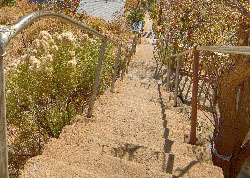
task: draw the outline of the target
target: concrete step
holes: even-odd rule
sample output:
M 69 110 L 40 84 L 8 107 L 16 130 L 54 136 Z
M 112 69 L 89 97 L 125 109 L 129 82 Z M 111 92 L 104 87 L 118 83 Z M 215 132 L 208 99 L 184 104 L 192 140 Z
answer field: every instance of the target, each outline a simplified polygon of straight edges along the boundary
M 149 84 L 153 83 L 158 84 L 162 84 L 162 80 L 157 80 L 152 77 L 145 77 L 141 76 L 133 75 L 129 73 L 124 75 L 126 76 L 124 77 L 131 79 L 138 80 L 143 84 Z
M 143 145 L 148 146 L 155 140 L 146 140 L 142 137 L 147 137 L 154 138 L 158 143 L 153 144 L 158 147 L 164 143 L 166 139 L 174 140 L 177 142 L 183 143 L 184 139 L 184 135 L 190 133 L 190 121 L 188 121 L 186 117 L 185 119 L 183 114 L 178 114 L 174 111 L 170 111 L 166 112 L 165 116 L 165 120 L 159 117 L 158 119 L 152 118 L 152 115 L 158 115 L 151 112 L 148 117 L 147 113 L 144 113 L 144 115 L 140 115 L 136 114 L 133 116 L 132 109 L 130 113 L 129 107 L 127 110 L 130 114 L 126 116 L 126 113 L 121 113 L 125 115 L 122 117 L 118 117 L 112 116 L 103 120 L 99 120 L 98 122 L 100 130 L 105 130 L 108 135 L 108 133 L 116 135 L 116 137 L 123 137 L 120 139 L 129 139 L 133 140 L 137 137 L 137 142 L 133 142 Z M 133 119 L 135 116 L 137 119 Z M 138 140 L 142 140 L 139 143 Z M 115 115 L 115 111 L 113 114 Z M 162 111 L 157 111 L 160 112 Z
M 65 147 L 56 150 L 52 155 L 51 153 L 45 156 L 50 157 L 59 161 L 63 161 L 67 164 L 77 167 L 82 170 L 87 170 L 94 173 L 100 177 L 106 178 L 113 177 L 121 177 L 119 178 L 132 177 L 150 178 L 153 177 L 171 177 L 171 175 L 166 173 L 161 172 L 150 168 L 145 165 L 119 158 L 107 155 L 104 153 L 101 154 L 97 152 L 91 151 L 84 151 L 79 147 Z
M 111 134 L 106 132 L 104 133 L 98 122 L 98 125 L 93 125 L 96 123 L 92 123 L 87 125 L 76 124 L 72 126 L 68 126 L 64 129 L 68 132 L 63 131 L 59 139 L 55 139 L 50 142 L 46 147 L 44 151 L 45 156 L 57 154 L 54 151 L 62 148 L 69 150 L 73 147 L 80 147 L 82 151 L 93 151 L 103 155 L 107 155 L 125 160 L 142 164 L 149 169 L 153 169 L 158 171 L 162 171 L 170 173 L 185 167 L 189 162 L 194 161 L 198 161 L 205 164 L 211 164 L 210 152 L 209 148 L 194 146 L 187 144 L 178 142 L 174 142 L 170 140 L 164 140 L 160 148 L 155 147 L 155 143 L 150 146 L 150 144 L 146 145 L 141 145 L 137 143 L 137 139 L 130 143 L 131 139 L 126 139 L 120 136 L 120 137 L 114 134 Z M 95 132 L 98 127 L 101 132 Z M 174 153 L 182 153 L 181 155 L 177 155 Z
M 171 152 L 171 146 L 167 147 L 166 145 L 170 145 L 174 142 L 168 139 L 169 135 L 172 134 L 165 126 L 165 122 L 161 120 L 158 127 L 152 124 L 152 126 L 145 124 L 148 122 L 142 123 L 133 122 L 129 123 L 125 122 L 124 123 L 115 121 L 111 122 L 102 120 L 104 121 L 96 121 L 86 125 L 84 123 L 77 123 L 71 126 L 67 126 L 62 132 L 60 138 L 64 138 L 56 141 L 57 142 L 61 141 L 66 142 L 70 144 L 78 144 L 85 143 L 100 142 L 108 144 L 119 143 L 127 143 L 137 145 L 143 145 L 144 147 L 148 147 L 158 151 L 167 152 Z M 81 122 L 88 119 L 82 118 Z M 144 139 L 150 136 L 151 139 Z
M 218 178 L 224 178 L 221 168 L 212 165 L 201 163 L 196 160 L 186 159 L 182 159 L 182 160 L 184 163 L 181 162 L 177 167 L 174 172 L 172 178 L 180 178 L 178 177 L 187 178 L 201 178 L 205 177 Z
M 143 165 L 152 170 L 153 169 L 159 171 L 165 172 L 170 174 L 173 172 L 174 162 L 174 156 L 173 154 L 169 154 L 161 151 L 154 150 L 154 149 L 138 145 L 130 144 L 128 142 L 117 147 L 106 147 L 105 150 L 105 154 L 125 160 L 135 162 Z
M 44 175 L 41 177 L 60 177 L 62 173 L 66 171 L 69 178 L 73 175 L 73 177 L 117 177 L 169 177 L 169 175 L 160 173 L 162 172 L 172 173 L 177 176 L 184 175 L 184 177 L 193 171 L 198 171 L 200 175 L 207 175 L 208 171 L 213 170 L 215 171 L 210 175 L 217 175 L 221 170 L 211 165 L 205 163 L 206 158 L 202 148 L 184 144 L 182 145 L 174 143 L 172 147 L 173 152 L 184 153 L 180 155 L 169 154 L 142 146 L 125 143 L 112 143 L 103 137 L 103 140 L 90 136 L 90 140 L 79 140 L 82 144 L 73 144 L 64 140 L 66 142 L 59 141 L 55 139 L 48 144 L 48 148 L 45 149 L 42 158 L 39 156 L 29 160 L 25 168 L 25 174 L 20 178 L 32 177 L 34 175 Z M 113 169 L 119 170 L 119 173 L 113 174 Z M 97 167 L 103 171 L 96 171 Z M 135 173 L 138 168 L 139 173 Z M 87 172 L 81 170 L 89 170 Z M 143 175 L 140 171 L 144 172 Z
M 77 136 L 77 131 L 82 129 L 79 127 L 75 127 L 70 129 L 69 127 L 66 128 L 67 132 L 63 131 L 61 134 L 59 139 L 52 139 L 46 146 L 44 150 L 44 155 L 47 156 L 52 155 L 56 155 L 55 150 L 61 149 L 60 146 L 67 150 L 76 145 L 82 149 L 82 151 L 92 151 L 104 155 L 106 155 L 137 163 L 142 164 L 149 169 L 153 169 L 159 171 L 167 172 L 171 173 L 173 166 L 174 160 L 169 160 L 169 158 L 174 158 L 173 154 L 169 154 L 164 152 L 163 145 L 161 150 L 156 150 L 152 148 L 142 145 L 136 144 L 136 139 L 134 143 L 125 142 L 129 140 L 119 138 L 115 134 L 99 133 L 104 130 L 100 129 L 100 132 L 92 132 L 95 127 L 91 128 L 88 125 L 84 132 L 80 133 L 81 137 Z
M 21 172 L 20 178 L 71 178 L 101 178 L 101 177 L 88 171 L 79 168 L 68 164 L 64 162 L 56 160 L 56 159 L 45 157 L 40 155 L 32 158 L 27 161 L 24 168 Z
M 137 145 L 129 144 L 119 144 L 115 143 L 111 144 L 103 143 L 99 140 L 94 140 L 91 144 L 91 141 L 83 143 L 90 145 L 72 145 L 59 143 L 55 143 L 54 145 L 49 144 L 49 151 L 47 148 L 44 152 L 44 156 L 46 156 L 63 161 L 65 160 L 67 164 L 73 165 L 79 167 L 84 170 L 89 170 L 94 173 L 98 175 L 110 175 L 110 172 L 100 172 L 96 173 L 94 166 L 94 164 L 98 164 L 101 169 L 105 169 L 105 164 L 111 165 L 111 167 L 122 171 L 118 174 L 122 177 L 145 177 L 145 174 L 136 174 L 129 168 L 124 168 L 120 169 L 118 164 L 123 164 L 122 168 L 128 164 L 133 167 L 138 167 L 139 170 L 150 170 L 155 174 L 160 174 L 158 175 L 153 175 L 150 173 L 146 173 L 154 177 L 161 177 L 163 175 L 158 173 L 164 171 L 168 173 L 172 173 L 177 176 L 180 175 L 189 174 L 191 169 L 199 172 L 199 175 L 207 175 L 209 171 L 213 170 L 213 173 L 209 173 L 212 175 L 220 175 L 221 169 L 207 163 L 206 159 L 208 159 L 205 152 L 202 148 L 185 144 L 181 145 L 176 143 L 173 144 L 172 148 L 173 152 L 183 153 L 182 154 L 176 155 L 172 154 L 168 154 L 145 147 Z M 87 163 L 91 163 L 90 167 L 88 167 Z M 112 172 L 109 167 L 108 170 Z M 126 173 L 129 172 L 129 175 Z M 116 166 L 112 165 L 115 164 Z

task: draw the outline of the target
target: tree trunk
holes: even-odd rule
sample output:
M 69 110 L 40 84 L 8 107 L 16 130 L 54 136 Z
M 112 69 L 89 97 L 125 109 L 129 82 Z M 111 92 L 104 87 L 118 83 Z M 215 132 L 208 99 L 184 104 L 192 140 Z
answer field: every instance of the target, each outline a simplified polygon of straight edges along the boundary
M 220 155 L 227 156 L 233 155 L 230 161 L 226 161 L 214 155 L 213 156 L 213 161 L 214 165 L 221 167 L 223 170 L 225 178 L 236 178 L 246 157 L 250 151 L 248 150 L 250 146 L 248 147 L 242 147 L 242 144 L 248 132 L 249 128 L 249 115 L 250 87 L 250 57 L 242 55 L 237 55 L 233 61 L 234 61 L 231 67 L 220 76 L 218 80 L 218 104 L 220 112 L 220 120 L 219 124 L 215 130 L 215 143 L 217 151 Z M 247 46 L 248 44 L 249 32 L 245 31 L 249 28 L 244 21 L 240 24 L 239 33 L 239 46 Z

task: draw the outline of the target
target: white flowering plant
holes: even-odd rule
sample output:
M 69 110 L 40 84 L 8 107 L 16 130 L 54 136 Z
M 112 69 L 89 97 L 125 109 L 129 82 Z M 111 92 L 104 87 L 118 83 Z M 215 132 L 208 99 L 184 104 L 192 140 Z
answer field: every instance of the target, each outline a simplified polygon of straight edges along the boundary
M 17 129 L 16 142 L 13 143 L 16 150 L 20 150 L 34 154 L 40 154 L 45 143 L 52 137 L 58 137 L 61 131 L 64 126 L 72 123 L 75 115 L 83 112 L 91 95 L 92 88 L 95 77 L 100 51 L 101 39 L 90 39 L 87 34 L 81 35 L 73 34 L 70 32 L 64 32 L 60 34 L 56 34 L 52 35 L 43 30 L 23 55 L 18 63 L 12 64 L 6 74 L 6 86 L 7 118 L 8 123 Z M 109 85 L 112 77 L 114 63 L 116 55 L 113 52 L 114 47 L 111 43 L 107 43 L 106 51 L 102 69 L 100 84 L 98 91 L 98 95 L 102 93 Z

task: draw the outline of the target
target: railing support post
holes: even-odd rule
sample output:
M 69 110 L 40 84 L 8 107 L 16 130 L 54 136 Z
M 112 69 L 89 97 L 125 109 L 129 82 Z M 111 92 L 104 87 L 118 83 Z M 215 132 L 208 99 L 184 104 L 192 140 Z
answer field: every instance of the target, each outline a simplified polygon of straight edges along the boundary
M 136 53 L 136 49 L 138 41 L 138 34 L 136 34 L 135 38 L 134 51 L 134 55 Z
M 135 53 L 134 49 L 135 43 L 135 35 L 132 41 L 132 48 L 131 46 L 132 53 Z
M 194 50 L 194 54 L 193 71 L 193 83 L 192 100 L 192 106 L 191 121 L 191 125 L 190 138 L 189 143 L 195 145 L 196 143 L 196 131 L 197 113 L 197 105 L 198 87 L 198 74 L 199 56 L 199 50 L 198 52 L 195 48 Z
M 127 56 L 128 58 L 126 65 L 126 70 L 125 70 L 127 75 L 128 71 L 128 69 L 131 59 L 132 61 L 133 51 L 133 47 L 129 53 L 128 54 L 130 55 Z
M 175 86 L 174 101 L 174 105 L 176 108 L 177 104 L 177 98 L 178 94 L 179 82 L 179 77 L 180 63 L 180 56 L 178 56 L 177 59 L 176 76 L 175 82 Z
M 5 82 L 4 69 L 4 65 L 3 56 L 0 56 L 0 177 L 3 178 L 8 178 L 8 158 L 7 139 L 6 112 L 5 93 Z
M 115 64 L 114 68 L 114 72 L 112 80 L 111 89 L 110 91 L 113 93 L 115 91 L 113 91 L 114 89 L 114 85 L 117 73 L 120 56 L 121 50 L 121 45 L 119 45 L 118 48 L 118 52 Z
M 166 90 L 169 91 L 170 91 L 170 82 L 171 68 L 171 58 L 168 58 L 168 65 L 167 78 L 167 86 Z
M 122 67 L 121 81 L 122 80 L 123 80 L 125 74 L 126 68 L 127 58 L 129 54 L 128 53 L 128 48 L 126 48 L 126 50 L 123 62 Z
M 91 117 L 93 112 L 93 109 L 94 105 L 97 92 L 98 86 L 99 86 L 101 70 L 102 66 L 102 63 L 103 61 L 106 48 L 107 38 L 104 38 L 102 41 L 101 50 L 98 63 L 97 70 L 94 83 L 93 87 L 92 94 L 89 107 L 88 110 L 88 112 L 87 117 Z

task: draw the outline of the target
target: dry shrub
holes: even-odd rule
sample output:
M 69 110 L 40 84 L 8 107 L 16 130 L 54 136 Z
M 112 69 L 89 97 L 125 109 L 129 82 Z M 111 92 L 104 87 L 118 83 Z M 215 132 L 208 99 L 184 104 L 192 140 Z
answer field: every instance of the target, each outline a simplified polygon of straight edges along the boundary
M 137 6 L 139 4 L 140 0 L 126 0 L 125 8 L 126 7 L 128 9 L 132 7 Z
M 73 32 L 78 33 L 82 31 L 78 28 L 76 28 L 66 24 L 56 19 L 51 18 L 49 19 L 42 19 L 37 22 L 35 22 L 12 40 L 7 50 L 7 54 L 5 58 L 6 64 L 7 66 L 9 63 L 9 61 L 12 61 L 18 58 L 24 49 L 25 50 L 30 44 L 30 42 L 34 40 L 38 35 L 40 31 L 45 30 L 51 32 L 56 32 L 60 33 L 66 29 Z M 131 33 L 128 33 L 126 29 L 126 25 L 124 25 L 124 19 L 120 19 L 119 21 L 107 23 L 103 19 L 95 17 L 88 16 L 84 14 L 75 14 L 66 10 L 60 10 L 59 14 L 60 13 L 65 14 L 89 26 L 113 39 L 117 41 L 128 41 L 131 37 Z M 30 3 L 26 0 L 20 0 L 12 7 L 5 6 L 0 9 L 0 24 L 9 26 L 25 15 L 37 9 L 37 5 L 33 3 Z M 84 31 L 86 33 L 91 37 L 94 37 L 90 32 Z
M 34 10 L 36 6 L 35 4 L 30 3 L 29 4 L 27 0 L 18 0 L 16 4 L 15 5 L 11 7 L 7 6 L 2 7 L 0 10 L 0 24 L 3 25 L 10 25 L 12 24 L 21 17 L 30 12 L 34 11 Z

